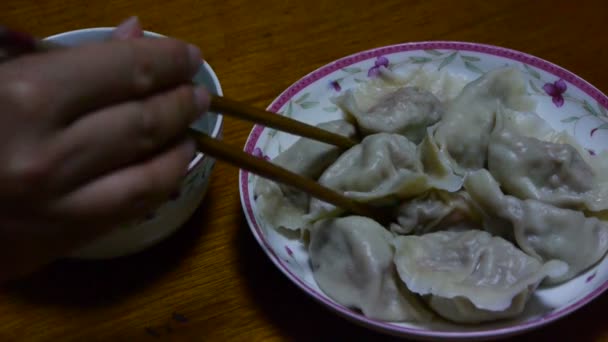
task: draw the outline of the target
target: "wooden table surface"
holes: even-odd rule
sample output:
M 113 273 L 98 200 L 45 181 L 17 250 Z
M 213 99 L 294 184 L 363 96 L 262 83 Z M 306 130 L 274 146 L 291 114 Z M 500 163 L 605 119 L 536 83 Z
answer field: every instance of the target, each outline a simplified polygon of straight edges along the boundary
M 131 15 L 139 15 L 146 29 L 181 38 L 201 46 L 208 61 L 218 74 L 226 95 L 264 108 L 283 90 L 308 72 L 337 58 L 362 50 L 393 43 L 428 40 L 458 40 L 488 43 L 524 51 L 556 63 L 580 75 L 603 91 L 608 92 L 607 3 L 603 0 L 592 1 L 524 0 L 498 1 L 398 1 L 343 1 L 319 0 L 293 1 L 119 0 L 1 0 L 0 5 L 0 23 L 21 28 L 41 36 L 85 27 L 111 26 Z M 186 340 L 200 341 L 231 340 L 261 341 L 306 340 L 375 340 L 387 338 L 338 318 L 309 298 L 277 270 L 261 250 L 250 233 L 240 206 L 235 168 L 219 163 L 214 171 L 210 190 L 201 207 L 186 226 L 168 240 L 139 255 L 107 262 L 61 262 L 9 288 L 0 290 L 0 341 Z M 603 315 L 608 306 L 608 296 L 604 295 L 571 316 L 538 331 L 522 336 L 518 340 L 608 340 L 608 323 Z M 250 124 L 227 118 L 225 122 L 225 141 L 242 147 L 251 128 Z

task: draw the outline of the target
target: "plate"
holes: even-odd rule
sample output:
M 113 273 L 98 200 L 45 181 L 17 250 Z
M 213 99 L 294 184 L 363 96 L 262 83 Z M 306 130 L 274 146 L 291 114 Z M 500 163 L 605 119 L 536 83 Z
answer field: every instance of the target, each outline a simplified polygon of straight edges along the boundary
M 552 63 L 524 53 L 504 48 L 476 43 L 434 41 L 430 42 L 408 43 L 382 47 L 350 55 L 322 67 L 305 76 L 287 89 L 269 106 L 268 110 L 311 124 L 342 118 L 342 112 L 329 99 L 371 78 L 376 77 L 382 67 L 405 73 L 416 68 L 425 68 L 445 71 L 469 81 L 492 69 L 504 66 L 513 66 L 521 70 L 526 80 L 529 92 L 538 102 L 537 113 L 556 130 L 566 130 L 593 155 L 608 145 L 608 97 L 580 77 Z M 401 337 L 432 339 L 482 339 L 504 337 L 535 329 L 568 315 L 594 299 L 608 288 L 608 259 L 604 258 L 601 262 L 571 281 L 555 287 L 539 289 L 521 316 L 516 319 L 476 325 L 440 324 L 425 325 L 405 323 L 393 323 L 373 320 L 335 302 L 320 290 L 313 277 L 306 250 L 300 241 L 286 237 L 267 225 L 257 212 L 253 195 L 256 176 L 241 170 L 239 176 L 239 184 L 242 206 L 253 235 L 271 260 L 294 284 L 323 305 L 348 319 L 372 329 Z M 296 140 L 296 136 L 255 125 L 244 147 L 246 152 L 265 158 L 273 158 Z

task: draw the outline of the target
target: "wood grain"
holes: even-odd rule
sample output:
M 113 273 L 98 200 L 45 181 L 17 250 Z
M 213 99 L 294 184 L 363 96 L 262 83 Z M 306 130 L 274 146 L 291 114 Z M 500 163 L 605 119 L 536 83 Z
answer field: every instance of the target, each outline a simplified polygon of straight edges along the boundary
M 488 43 L 525 51 L 558 64 L 580 75 L 604 92 L 608 92 L 608 60 L 606 15 L 608 3 L 602 0 L 573 2 L 556 0 L 464 1 L 420 0 L 350 1 L 310 0 L 306 1 L 186 0 L 88 0 L 2 0 L 0 4 L 0 22 L 44 36 L 77 28 L 114 25 L 132 14 L 139 15 L 146 29 L 187 40 L 202 47 L 207 60 L 216 70 L 227 96 L 264 108 L 285 88 L 308 72 L 335 59 L 358 51 L 392 43 L 427 40 L 456 40 Z M 107 262 L 61 262 L 0 291 L 0 341 L 190 340 L 195 341 L 238 340 L 251 341 L 340 340 L 344 339 L 379 340 L 385 337 L 359 327 L 333 315 L 292 285 L 265 256 L 251 235 L 241 211 L 237 186 L 237 170 L 220 162 L 214 171 L 210 191 L 201 207 L 188 224 L 170 239 L 139 255 Z M 571 340 L 608 341 L 608 325 L 604 324 L 603 313 L 608 303 L 605 295 L 569 317 L 516 340 Z M 226 117 L 224 139 L 232 144 L 243 146 L 252 124 Z

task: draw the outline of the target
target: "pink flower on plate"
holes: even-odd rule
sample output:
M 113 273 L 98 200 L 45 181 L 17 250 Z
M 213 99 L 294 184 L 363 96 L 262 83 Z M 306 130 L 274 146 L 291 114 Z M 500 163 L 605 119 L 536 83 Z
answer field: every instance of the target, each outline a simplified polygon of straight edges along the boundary
M 382 67 L 388 67 L 389 63 L 389 62 L 387 58 L 383 56 L 379 56 L 374 63 L 374 66 L 369 69 L 368 72 L 368 77 L 375 77 L 379 75 L 381 66 Z
M 547 83 L 543 86 L 543 90 L 550 96 L 552 97 L 552 101 L 557 107 L 561 107 L 564 103 L 564 99 L 563 94 L 566 92 L 567 88 L 566 82 L 562 78 L 552 83 Z
M 330 87 L 337 92 L 341 91 L 341 86 L 338 80 L 334 80 L 330 82 Z
M 264 154 L 262 150 L 258 147 L 256 147 L 253 151 L 252 155 L 256 157 L 262 158 L 267 161 L 270 161 L 270 158 Z

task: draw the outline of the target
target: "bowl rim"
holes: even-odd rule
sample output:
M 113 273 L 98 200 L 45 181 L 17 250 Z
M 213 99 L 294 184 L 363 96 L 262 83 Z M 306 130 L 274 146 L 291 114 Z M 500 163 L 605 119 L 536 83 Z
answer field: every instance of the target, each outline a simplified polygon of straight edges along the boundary
M 112 31 L 117 27 L 111 27 L 94 27 L 77 29 L 58 33 L 43 38 L 43 40 L 49 40 L 60 39 L 69 36 L 77 35 L 94 32 L 97 33 L 107 33 Z M 202 60 L 202 64 L 201 66 L 210 76 L 219 96 L 223 96 L 223 90 L 218 77 L 214 70 L 206 60 Z M 221 113 L 217 113 L 217 118 L 211 133 L 211 137 L 215 138 L 219 137 L 223 127 L 223 116 Z M 194 158 L 189 163 L 187 174 L 191 173 L 204 159 L 209 157 L 201 152 L 197 152 Z M 167 38 L 167 36 L 151 31 L 144 30 L 144 35 L 149 37 L 160 38 Z
M 423 338 L 463 339 L 472 338 L 479 339 L 504 337 L 518 334 L 547 325 L 572 313 L 592 301 L 608 289 L 608 280 L 579 300 L 545 315 L 511 326 L 478 331 L 435 331 L 416 328 L 396 326 L 392 323 L 367 318 L 326 298 L 289 270 L 280 257 L 275 253 L 255 218 L 250 197 L 248 178 L 250 173 L 241 169 L 239 173 L 239 188 L 241 204 L 251 231 L 257 241 L 269 258 L 281 272 L 306 294 L 341 316 L 371 329 L 393 335 Z M 595 100 L 604 107 L 608 107 L 608 97 L 597 88 L 582 78 L 564 68 L 546 60 L 520 51 L 488 44 L 472 42 L 436 40 L 402 43 L 378 47 L 354 53 L 325 64 L 297 80 L 272 101 L 267 110 L 277 113 L 283 105 L 309 85 L 338 70 L 356 63 L 389 54 L 404 52 L 419 51 L 427 49 L 454 50 L 480 53 L 508 59 L 538 68 L 567 81 Z M 254 125 L 248 137 L 243 150 L 251 154 L 264 129 L 262 125 Z

